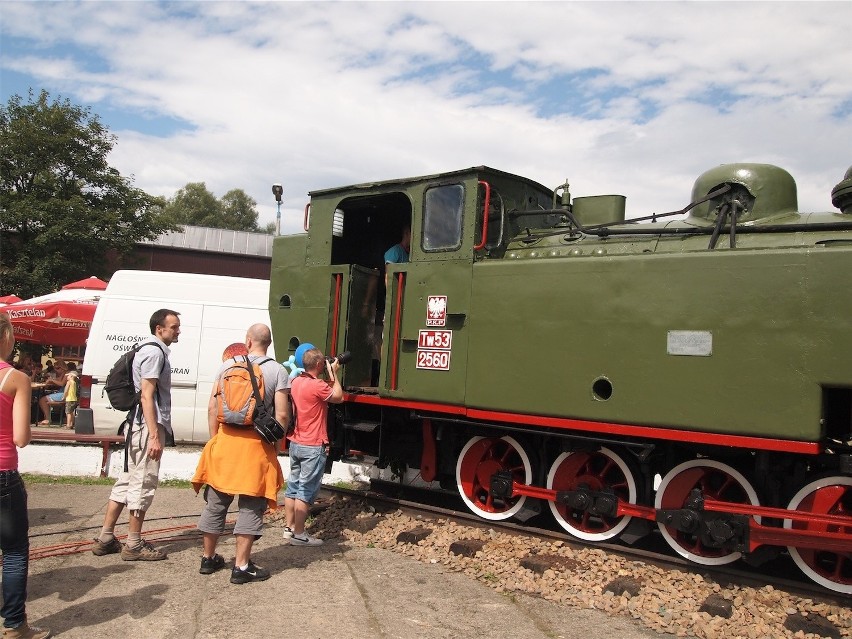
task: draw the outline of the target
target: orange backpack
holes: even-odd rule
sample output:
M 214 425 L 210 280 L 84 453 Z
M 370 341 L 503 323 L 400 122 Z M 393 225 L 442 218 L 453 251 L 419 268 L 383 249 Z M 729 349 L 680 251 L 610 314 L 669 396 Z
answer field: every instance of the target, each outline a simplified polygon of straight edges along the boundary
M 262 373 L 260 365 L 268 361 L 274 361 L 268 358 L 252 364 L 246 356 L 233 357 L 228 366 L 222 373 L 219 380 L 219 386 L 216 393 L 217 407 L 217 422 L 240 426 L 252 426 L 257 412 L 257 405 L 262 402 L 264 395 L 264 386 Z M 256 396 L 249 371 L 249 365 L 257 381 L 258 393 Z

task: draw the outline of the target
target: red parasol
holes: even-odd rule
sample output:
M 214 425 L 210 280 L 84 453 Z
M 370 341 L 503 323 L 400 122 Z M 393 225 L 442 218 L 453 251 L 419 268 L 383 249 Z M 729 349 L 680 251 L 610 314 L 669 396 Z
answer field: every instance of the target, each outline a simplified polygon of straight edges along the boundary
M 19 302 L 3 307 L 3 311 L 9 315 L 16 340 L 58 346 L 81 346 L 85 345 L 100 295 L 99 292 L 78 288 L 61 291 Z
M 93 290 L 105 290 L 108 283 L 94 276 L 91 277 L 70 283 L 63 286 L 62 290 L 82 289 Z
M 16 303 L 22 301 L 22 299 L 14 295 L 9 295 L 0 297 L 0 305 L 6 305 Z

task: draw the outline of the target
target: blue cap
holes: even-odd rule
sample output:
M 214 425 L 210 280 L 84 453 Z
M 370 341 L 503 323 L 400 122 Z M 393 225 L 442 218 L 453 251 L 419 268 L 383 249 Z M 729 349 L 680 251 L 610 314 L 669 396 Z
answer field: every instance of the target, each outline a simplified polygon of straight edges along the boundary
M 303 358 L 304 353 L 309 350 L 315 348 L 312 344 L 308 343 L 304 343 L 297 348 L 295 352 L 295 363 L 297 367 L 304 369 Z

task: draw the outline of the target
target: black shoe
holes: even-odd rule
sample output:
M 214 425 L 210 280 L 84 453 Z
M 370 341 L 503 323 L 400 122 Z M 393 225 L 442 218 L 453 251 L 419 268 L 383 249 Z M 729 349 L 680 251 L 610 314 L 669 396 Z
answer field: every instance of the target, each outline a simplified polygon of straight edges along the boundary
M 201 559 L 200 574 L 211 574 L 225 567 L 225 563 L 224 558 L 218 554 L 214 554 L 213 558 L 202 557 Z
M 236 565 L 232 570 L 230 582 L 234 584 L 242 584 L 254 581 L 263 581 L 270 578 L 270 574 L 268 570 L 257 566 L 250 561 L 246 570 L 240 570 Z

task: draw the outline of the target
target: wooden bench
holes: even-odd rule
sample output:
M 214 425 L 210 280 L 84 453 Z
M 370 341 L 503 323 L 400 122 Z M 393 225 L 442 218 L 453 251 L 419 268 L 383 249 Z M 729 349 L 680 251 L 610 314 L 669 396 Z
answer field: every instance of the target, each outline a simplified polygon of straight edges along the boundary
M 100 474 L 101 477 L 107 477 L 109 458 L 109 453 L 113 446 L 121 445 L 123 447 L 125 441 L 125 437 L 121 435 L 80 434 L 73 432 L 56 432 L 52 430 L 48 431 L 34 428 L 32 431 L 32 441 L 49 441 L 80 443 L 96 443 L 101 445 L 103 453 Z

